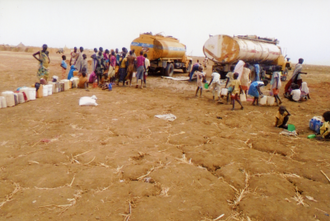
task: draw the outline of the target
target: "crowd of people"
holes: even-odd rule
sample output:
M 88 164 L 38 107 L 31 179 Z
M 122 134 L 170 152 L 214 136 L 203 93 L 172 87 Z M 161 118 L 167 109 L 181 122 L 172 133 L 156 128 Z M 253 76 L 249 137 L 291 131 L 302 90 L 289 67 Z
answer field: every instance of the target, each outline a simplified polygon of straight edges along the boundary
M 109 84 L 112 85 L 122 83 L 123 86 L 132 84 L 133 75 L 136 74 L 136 88 L 139 88 L 139 80 L 140 82 L 140 88 L 146 87 L 147 83 L 146 79 L 147 79 L 150 62 L 146 55 L 141 51 L 139 56 L 136 55 L 134 50 L 128 51 L 124 46 L 121 53 L 118 49 L 104 50 L 102 47 L 94 48 L 94 54 L 91 56 L 92 60 L 92 69 L 89 75 L 87 56 L 84 52 L 84 48 L 80 47 L 78 52 L 77 47 L 74 47 L 74 49 L 71 53 L 69 63 L 70 69 L 67 73 L 68 67 L 66 60 L 66 56 L 62 54 L 62 61 L 60 65 L 62 70 L 62 79 L 70 79 L 76 75 L 79 77 L 79 82 L 78 87 L 87 89 L 90 82 L 104 89 L 109 88 Z M 39 66 L 37 76 L 41 81 L 47 82 L 49 79 L 49 65 L 50 61 L 49 54 L 47 50 L 48 46 L 44 44 L 41 51 L 34 53 L 33 57 L 39 61 Z
M 136 78 L 136 88 L 138 88 L 140 83 L 140 88 L 146 87 L 146 80 L 150 64 L 146 54 L 141 51 L 137 57 L 134 50 L 129 51 L 124 47 L 120 53 L 118 49 L 108 51 L 107 48 L 104 52 L 102 46 L 98 49 L 94 47 L 94 54 L 91 56 L 92 60 L 92 69 L 88 79 L 87 77 L 88 69 L 87 57 L 84 53 L 84 48 L 80 47 L 78 52 L 75 46 L 69 61 L 70 71 L 66 75 L 67 69 L 66 56 L 62 55 L 62 61 L 60 65 L 62 69 L 62 79 L 71 79 L 76 71 L 79 78 L 78 87 L 88 89 L 88 82 L 105 89 L 114 84 L 131 85 L 134 73 Z M 284 106 L 280 106 L 282 103 L 279 93 L 282 84 L 281 79 L 281 68 L 279 67 L 273 71 L 270 82 L 267 79 L 260 80 L 260 66 L 255 63 L 253 67 L 255 74 L 255 78 L 251 80 L 251 75 L 250 65 L 240 60 L 236 65 L 231 67 L 230 70 L 226 75 L 225 89 L 227 100 L 227 104 L 231 98 L 232 110 L 234 110 L 236 101 L 244 110 L 241 100 L 246 100 L 248 95 L 253 97 L 252 105 L 259 105 L 260 96 L 263 95 L 261 88 L 266 86 L 270 83 L 271 87 L 270 95 L 274 97 L 276 103 L 279 107 L 278 111 L 275 117 L 275 127 L 287 129 L 287 123 L 291 114 Z M 217 95 L 218 102 L 222 103 L 220 93 L 221 88 L 220 75 L 218 70 L 214 69 L 209 83 L 206 80 L 206 75 L 202 67 L 206 68 L 207 60 L 205 59 L 202 66 L 197 59 L 188 77 L 191 82 L 196 75 L 197 81 L 197 87 L 195 96 L 202 95 L 203 87 L 211 88 L 213 95 L 213 101 Z M 308 74 L 302 71 L 302 65 L 304 61 L 301 57 L 293 70 L 292 76 L 285 86 L 284 97 L 295 102 L 304 101 L 310 99 L 309 90 L 306 82 L 303 82 L 301 74 Z M 39 68 L 37 72 L 38 77 L 42 83 L 47 83 L 49 72 L 48 68 L 50 61 L 49 55 L 46 44 L 44 44 L 41 51 L 34 53 L 33 57 L 39 61 Z M 330 111 L 323 113 L 324 123 L 320 131 L 322 138 L 330 139 Z

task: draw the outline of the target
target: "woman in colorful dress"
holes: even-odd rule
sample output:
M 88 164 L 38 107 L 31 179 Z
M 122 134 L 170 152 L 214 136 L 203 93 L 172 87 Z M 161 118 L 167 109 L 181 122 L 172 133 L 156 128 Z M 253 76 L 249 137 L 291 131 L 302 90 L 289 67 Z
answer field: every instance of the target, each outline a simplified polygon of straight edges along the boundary
M 48 47 L 47 44 L 45 44 L 42 46 L 42 50 L 37 52 L 33 54 L 33 57 L 40 62 L 39 67 L 37 74 L 37 76 L 39 79 L 39 80 L 43 79 L 46 81 L 47 81 L 49 72 L 48 67 L 49 67 L 50 59 L 48 55 L 49 53 L 47 50 Z M 37 55 L 39 55 L 39 58 L 37 58 Z

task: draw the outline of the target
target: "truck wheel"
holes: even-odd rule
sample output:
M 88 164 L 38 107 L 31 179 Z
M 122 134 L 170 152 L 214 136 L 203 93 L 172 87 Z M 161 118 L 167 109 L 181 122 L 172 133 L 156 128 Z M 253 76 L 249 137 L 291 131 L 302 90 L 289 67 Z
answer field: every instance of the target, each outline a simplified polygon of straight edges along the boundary
M 173 76 L 174 68 L 173 64 L 172 63 L 168 63 L 166 68 L 165 71 L 165 75 L 168 76 L 172 77 Z

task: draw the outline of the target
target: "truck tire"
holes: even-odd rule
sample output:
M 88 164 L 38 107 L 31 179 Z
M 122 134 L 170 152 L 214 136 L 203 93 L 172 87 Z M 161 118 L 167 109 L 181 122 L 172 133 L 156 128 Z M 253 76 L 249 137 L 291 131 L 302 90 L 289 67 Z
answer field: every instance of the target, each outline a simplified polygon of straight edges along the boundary
M 174 67 L 172 63 L 168 63 L 166 68 L 165 71 L 165 75 L 168 76 L 172 77 L 174 72 Z
M 190 73 L 192 68 L 192 62 L 189 62 L 188 67 L 184 68 L 183 67 L 183 72 L 186 73 Z

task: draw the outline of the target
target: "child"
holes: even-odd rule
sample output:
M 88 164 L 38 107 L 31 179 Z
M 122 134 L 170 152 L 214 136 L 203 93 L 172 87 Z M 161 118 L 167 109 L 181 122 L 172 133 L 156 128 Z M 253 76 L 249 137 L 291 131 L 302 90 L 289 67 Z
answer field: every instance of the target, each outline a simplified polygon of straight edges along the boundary
M 277 113 L 275 117 L 276 119 L 275 123 L 275 127 L 287 129 L 289 127 L 285 124 L 287 124 L 290 114 L 291 115 L 285 107 L 286 106 L 280 106 Z
M 235 79 L 231 82 L 230 86 L 232 86 L 232 88 L 233 88 L 231 97 L 232 101 L 232 106 L 233 104 L 232 110 L 236 109 L 235 108 L 235 99 L 241 106 L 241 110 L 243 110 L 244 109 L 239 99 L 239 94 L 242 93 L 242 89 L 240 81 L 238 79 L 239 74 L 238 73 L 234 73 L 233 78 Z
M 309 90 L 308 85 L 307 87 L 307 82 L 303 82 L 302 84 L 301 91 L 301 99 L 300 99 L 301 101 L 305 100 L 310 99 Z
M 280 72 L 278 71 L 274 72 L 273 73 L 272 86 L 272 90 L 274 98 L 275 98 L 275 101 L 277 104 L 278 107 L 282 102 L 278 95 L 279 94 L 279 90 L 281 86 Z
M 324 122 L 320 129 L 320 135 L 321 135 L 323 139 L 330 139 L 330 111 L 325 112 L 323 115 L 322 114 L 324 121 Z
M 291 83 L 293 84 L 291 85 L 292 91 L 290 93 L 289 100 L 297 102 L 301 99 L 301 92 L 298 84 Z
M 198 71 L 193 74 L 193 76 L 196 75 L 197 77 L 197 87 L 195 96 L 197 97 L 197 94 L 200 89 L 200 97 L 202 96 L 203 84 L 203 80 L 205 76 L 205 72 L 204 74 L 202 66 L 199 66 Z
M 230 86 L 231 81 L 234 80 L 233 77 L 234 71 L 233 73 L 235 66 L 231 66 L 230 68 L 230 72 L 227 73 L 226 77 L 227 79 L 225 88 L 226 86 L 226 89 L 229 84 Z M 227 102 L 229 102 L 229 98 L 231 94 L 232 90 L 232 87 L 228 87 L 227 100 Z
M 212 75 L 211 73 L 212 78 L 209 84 L 208 85 L 210 88 L 210 84 L 213 89 L 212 91 L 213 95 L 213 101 L 215 98 L 215 93 L 217 90 L 218 100 L 220 103 L 220 75 L 219 73 L 215 71 L 215 70 L 214 68 Z
M 65 79 L 65 75 L 67 67 L 67 65 L 65 61 L 66 61 L 66 56 L 64 55 L 62 55 L 62 61 L 60 66 L 62 67 L 62 79 Z
M 248 93 L 250 95 L 254 97 L 254 99 L 252 103 L 252 105 L 258 105 L 259 107 L 259 95 L 262 95 L 262 92 L 260 91 L 260 87 L 269 85 L 267 80 L 262 80 L 264 81 L 256 81 L 252 82 L 249 88 Z
M 80 77 L 79 78 L 78 88 L 83 88 L 87 90 L 88 88 L 88 80 L 86 75 L 86 71 L 87 71 L 85 67 L 83 68 L 82 69 L 82 73 Z

